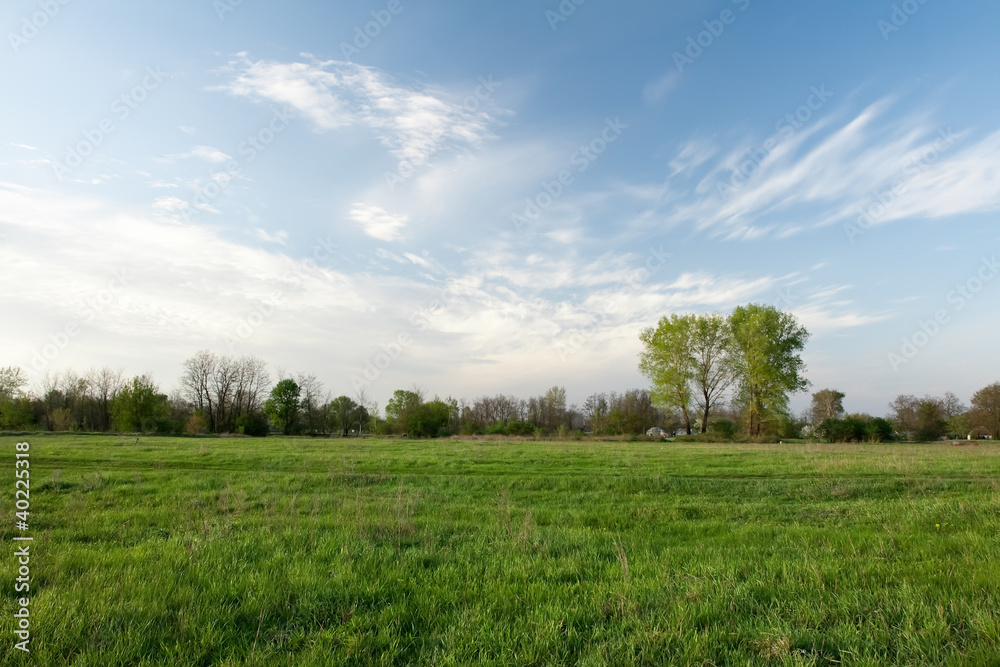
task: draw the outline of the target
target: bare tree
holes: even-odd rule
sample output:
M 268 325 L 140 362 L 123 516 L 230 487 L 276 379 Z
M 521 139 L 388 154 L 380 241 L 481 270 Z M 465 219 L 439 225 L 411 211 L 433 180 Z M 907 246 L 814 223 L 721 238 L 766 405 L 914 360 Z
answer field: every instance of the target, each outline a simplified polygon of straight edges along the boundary
M 211 384 L 217 362 L 216 356 L 207 350 L 203 350 L 184 362 L 184 373 L 181 379 L 181 385 L 185 396 L 190 401 L 197 411 L 204 413 L 208 418 L 210 431 L 216 432 L 215 412 Z
M 897 431 L 909 439 L 917 431 L 919 422 L 919 408 L 920 400 L 916 397 L 912 395 L 899 395 L 889 406 L 890 410 L 889 419 Z
M 947 391 L 940 400 L 944 414 L 944 419 L 949 420 L 955 417 L 966 413 L 969 409 L 953 392 Z
M 241 415 L 250 415 L 261 410 L 269 387 L 270 379 L 265 361 L 253 356 L 245 356 L 233 361 L 236 367 L 236 385 L 233 395 L 233 408 L 231 412 L 231 419 L 234 423 Z
M 359 429 L 360 436 L 367 427 L 369 432 L 374 432 L 379 408 L 378 402 L 368 395 L 365 388 L 359 389 L 354 398 L 355 402 L 360 408 L 364 417 L 361 425 Z
M 111 426 L 111 404 L 124 382 L 124 369 L 105 366 L 99 369 L 95 368 L 91 369 L 87 375 L 90 390 L 98 407 L 98 418 L 95 427 L 99 430 L 109 430 Z
M 314 375 L 298 374 L 297 383 L 301 389 L 302 401 L 302 412 L 306 427 L 309 432 L 316 434 L 326 434 L 329 409 L 332 394 L 328 391 L 324 391 L 323 383 Z

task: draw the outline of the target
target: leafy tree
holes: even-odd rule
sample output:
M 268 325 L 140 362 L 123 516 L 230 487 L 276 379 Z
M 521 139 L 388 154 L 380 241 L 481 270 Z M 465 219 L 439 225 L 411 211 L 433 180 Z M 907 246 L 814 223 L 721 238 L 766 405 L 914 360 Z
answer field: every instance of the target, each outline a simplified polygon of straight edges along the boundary
M 839 391 L 830 389 L 824 389 L 811 395 L 812 399 L 811 416 L 814 424 L 819 424 L 829 420 L 838 420 L 843 418 L 844 414 L 843 399 L 845 398 L 845 394 Z
M 385 410 L 388 428 L 398 433 L 409 433 L 412 427 L 411 422 L 417 411 L 423 403 L 423 397 L 419 391 L 401 390 L 396 390 L 386 406 Z
M 609 407 L 606 394 L 602 393 L 595 393 L 588 397 L 585 401 L 583 406 L 585 422 L 590 428 L 594 434 L 601 434 L 605 433 L 608 427 L 608 421 Z
M 745 407 L 745 419 L 749 436 L 759 436 L 767 423 L 776 423 L 787 411 L 789 394 L 804 390 L 810 385 L 803 375 L 805 367 L 800 355 L 810 334 L 799 324 L 794 316 L 767 305 L 751 304 L 736 308 L 730 317 L 733 341 L 733 366 L 737 385 L 737 402 Z
M 301 390 L 299 386 L 294 380 L 288 378 L 280 381 L 270 392 L 270 396 L 265 403 L 265 412 L 272 422 L 281 429 L 286 436 L 293 433 L 296 427 L 301 406 Z
M 970 414 L 970 419 L 975 427 L 983 429 L 992 435 L 993 439 L 1000 439 L 1000 383 L 994 383 L 977 391 L 972 399 L 972 408 Z
M 929 396 L 920 400 L 917 405 L 917 438 L 921 441 L 935 441 L 947 433 L 947 423 L 944 406 L 941 400 Z
M 25 428 L 33 421 L 30 408 L 30 399 L 23 391 L 28 383 L 25 373 L 20 367 L 8 366 L 0 369 L 0 427 L 7 428 Z
M 692 352 L 692 333 L 695 317 L 673 314 L 668 317 L 662 317 L 656 328 L 645 328 L 639 335 L 644 348 L 640 354 L 639 370 L 650 380 L 652 387 L 651 395 L 657 406 L 667 411 L 680 410 L 687 435 L 692 433 L 692 404 L 693 398 L 691 385 L 695 375 L 694 362 Z
M 160 394 L 157 384 L 147 375 L 140 375 L 125 383 L 116 394 L 111 407 L 112 421 L 115 429 L 121 432 L 161 432 L 169 430 L 169 408 L 166 395 Z
M 693 365 L 693 381 L 697 396 L 696 403 L 701 415 L 701 433 L 707 433 L 710 415 L 724 393 L 734 381 L 732 353 L 732 334 L 729 321 L 720 314 L 694 316 L 690 331 L 691 353 Z
M 552 386 L 539 400 L 539 416 L 535 421 L 547 429 L 554 430 L 565 423 L 567 415 L 567 410 L 566 391 L 564 387 Z
M 947 420 L 947 433 L 949 437 L 957 437 L 964 438 L 971 434 L 974 428 L 968 414 L 957 414 Z
M 414 436 L 423 437 L 436 437 L 441 433 L 442 429 L 446 428 L 451 420 L 452 412 L 452 406 L 443 401 L 436 398 L 419 406 L 411 417 L 409 433 Z
M 891 441 L 894 436 L 894 429 L 892 423 L 885 419 L 880 417 L 875 417 L 866 423 L 865 428 L 865 434 L 868 442 L 877 443 Z
M 343 437 L 347 437 L 352 429 L 356 426 L 360 427 L 367 415 L 362 414 L 363 407 L 357 404 L 354 400 L 346 396 L 340 396 L 332 401 L 329 406 L 330 419 L 333 425 L 336 429 Z
M 28 380 L 22 368 L 13 366 L 0 368 L 0 399 L 13 399 L 18 397 L 23 394 L 23 388 L 27 386 Z

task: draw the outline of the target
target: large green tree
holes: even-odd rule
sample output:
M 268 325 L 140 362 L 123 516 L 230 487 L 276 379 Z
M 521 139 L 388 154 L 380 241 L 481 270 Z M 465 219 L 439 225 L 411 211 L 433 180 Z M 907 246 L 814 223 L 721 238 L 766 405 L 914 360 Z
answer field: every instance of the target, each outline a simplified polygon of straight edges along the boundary
M 970 414 L 970 419 L 974 425 L 989 432 L 994 439 L 1000 439 L 1000 383 L 994 383 L 976 392 L 971 401 L 972 407 Z
M 289 435 L 294 432 L 301 407 L 301 389 L 295 381 L 289 378 L 279 381 L 275 387 L 271 390 L 270 395 L 265 404 L 265 412 L 272 422 L 282 430 L 285 435 Z
M 810 384 L 804 376 L 805 365 L 800 355 L 810 335 L 792 314 L 783 312 L 772 306 L 760 304 L 751 304 L 735 308 L 729 319 L 733 340 L 733 365 L 736 381 L 736 400 L 744 409 L 744 418 L 748 435 L 760 436 L 766 427 L 775 425 L 787 412 L 789 395 L 806 389 Z
M 679 411 L 687 433 L 692 434 L 692 381 L 695 375 L 692 351 L 692 331 L 695 319 L 693 315 L 682 316 L 673 314 L 662 318 L 656 328 L 645 328 L 639 335 L 644 348 L 640 354 L 639 370 L 652 382 L 651 396 L 656 406 L 669 411 Z
M 140 375 L 127 382 L 118 390 L 111 404 L 111 417 L 115 429 L 122 432 L 154 432 L 169 429 L 169 408 L 166 395 L 160 394 L 157 384 L 147 375 Z
M 414 424 L 414 418 L 423 403 L 423 397 L 420 391 L 396 390 L 386 406 L 385 410 L 388 427 L 395 432 L 403 434 L 409 433 L 411 428 Z
M 688 434 L 692 432 L 692 417 L 696 412 L 700 415 L 701 433 L 707 432 L 711 413 L 733 381 L 732 346 L 732 332 L 728 321 L 722 314 L 682 315 L 673 314 L 660 320 L 657 327 L 644 330 L 640 335 L 644 348 L 640 356 L 639 368 L 652 384 L 652 398 L 657 405 L 667 410 L 679 412 Z
M 696 403 L 701 415 L 701 433 L 707 433 L 710 415 L 713 409 L 733 382 L 732 333 L 729 321 L 721 314 L 696 315 L 691 328 L 691 353 L 693 364 L 693 381 L 696 394 Z
M 346 396 L 340 396 L 332 401 L 329 406 L 330 419 L 334 427 L 343 437 L 347 437 L 355 426 L 360 430 L 362 424 L 367 415 L 363 407 L 359 405 L 352 399 Z

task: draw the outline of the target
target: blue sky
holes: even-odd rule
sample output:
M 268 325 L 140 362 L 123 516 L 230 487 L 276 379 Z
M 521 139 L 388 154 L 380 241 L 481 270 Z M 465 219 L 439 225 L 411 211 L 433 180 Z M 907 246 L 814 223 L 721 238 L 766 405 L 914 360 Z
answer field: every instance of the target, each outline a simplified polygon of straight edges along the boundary
M 793 311 L 813 334 L 804 356 L 814 387 L 844 390 L 847 409 L 882 413 L 895 394 L 956 392 L 963 399 L 1000 376 L 995 349 L 999 312 L 1000 106 L 996 3 L 764 2 L 461 2 L 270 3 L 231 0 L 124 4 L 16 0 L 0 12 L 5 41 L 0 47 L 0 272 L 4 285 L 3 363 L 19 364 L 34 374 L 110 363 L 174 386 L 182 361 L 199 349 L 261 356 L 283 371 L 315 373 L 337 394 L 362 386 L 383 404 L 394 389 L 420 385 L 431 395 L 536 394 L 563 384 L 574 403 L 595 392 L 646 385 L 636 368 L 639 330 L 671 312 L 712 312 L 755 300 Z

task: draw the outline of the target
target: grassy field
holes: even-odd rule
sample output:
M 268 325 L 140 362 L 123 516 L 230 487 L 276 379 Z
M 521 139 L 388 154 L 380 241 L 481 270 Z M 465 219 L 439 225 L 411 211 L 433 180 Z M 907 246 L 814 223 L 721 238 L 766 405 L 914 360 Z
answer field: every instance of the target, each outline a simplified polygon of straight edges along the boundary
M 751 664 L 826 665 L 1000 664 L 1000 447 L 993 445 L 718 445 L 564 442 L 543 443 L 200 439 L 78 436 L 1 437 L 4 557 L 0 561 L 0 661 L 6 665 L 336 665 Z M 31 442 L 31 656 L 13 649 L 15 594 L 14 443 Z

